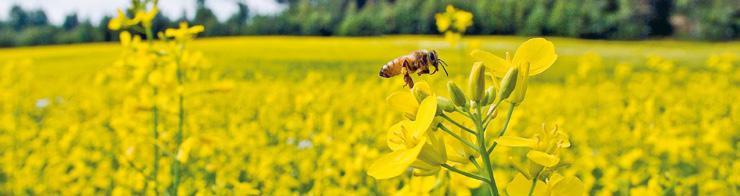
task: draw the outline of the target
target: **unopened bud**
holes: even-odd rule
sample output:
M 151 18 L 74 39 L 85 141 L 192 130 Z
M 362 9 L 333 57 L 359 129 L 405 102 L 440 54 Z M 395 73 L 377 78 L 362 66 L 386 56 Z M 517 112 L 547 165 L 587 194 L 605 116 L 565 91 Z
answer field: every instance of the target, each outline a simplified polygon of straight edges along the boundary
M 491 86 L 486 89 L 482 103 L 484 104 L 482 105 L 487 105 L 492 104 L 496 97 L 496 93 L 494 87 Z
M 421 81 L 422 82 L 418 82 L 414 87 L 413 86 L 412 93 L 419 103 L 427 97 L 432 94 L 431 88 L 427 82 Z
M 464 93 L 462 91 L 454 82 L 450 81 L 449 81 L 447 85 L 450 95 L 454 104 L 458 106 L 463 107 L 467 106 L 467 100 Z
M 472 100 L 480 103 L 482 99 L 484 94 L 485 84 L 485 68 L 481 62 L 474 63 L 469 77 L 468 84 L 468 89 Z
M 521 66 L 521 70 L 518 75 L 515 89 L 513 93 L 513 97 L 509 100 L 515 105 L 516 105 L 520 104 L 523 100 L 525 96 L 527 88 L 528 79 L 530 63 L 526 63 Z
M 503 100 L 509 97 L 516 86 L 517 78 L 518 73 L 519 71 L 517 67 L 511 67 L 507 72 L 505 76 L 502 78 L 500 87 L 499 88 L 498 96 L 499 96 L 497 100 Z
M 444 97 L 440 96 L 437 97 L 438 103 L 438 110 L 441 110 L 445 112 L 450 112 L 454 111 L 454 106 L 452 102 L 448 99 Z

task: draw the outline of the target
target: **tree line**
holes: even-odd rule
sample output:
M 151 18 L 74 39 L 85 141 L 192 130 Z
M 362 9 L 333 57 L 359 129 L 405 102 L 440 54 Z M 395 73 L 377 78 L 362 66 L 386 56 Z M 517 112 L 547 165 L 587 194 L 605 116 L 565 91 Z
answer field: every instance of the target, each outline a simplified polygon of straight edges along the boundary
M 161 14 L 157 15 L 153 22 L 155 30 L 176 26 L 179 21 L 205 25 L 206 29 L 203 36 L 260 35 L 285 35 L 360 36 L 394 34 L 437 34 L 434 17 L 434 13 L 443 12 L 446 5 L 450 4 L 474 14 L 474 24 L 465 34 L 484 35 L 496 34 L 534 36 L 546 35 L 598 39 L 642 39 L 658 37 L 673 37 L 681 39 L 716 40 L 731 40 L 740 37 L 740 8 L 735 0 L 275 0 L 287 6 L 284 11 L 270 15 L 251 14 L 248 5 L 241 1 L 234 1 L 238 11 L 224 20 L 217 20 L 213 10 L 206 6 L 205 0 L 196 0 L 195 17 L 169 18 Z M 106 28 L 112 16 L 105 16 L 95 25 L 88 19 L 83 20 L 75 13 L 68 14 L 60 25 L 51 24 L 43 10 L 26 10 L 19 6 L 12 6 L 6 21 L 0 21 L 0 47 L 109 41 L 117 40 L 117 35 Z

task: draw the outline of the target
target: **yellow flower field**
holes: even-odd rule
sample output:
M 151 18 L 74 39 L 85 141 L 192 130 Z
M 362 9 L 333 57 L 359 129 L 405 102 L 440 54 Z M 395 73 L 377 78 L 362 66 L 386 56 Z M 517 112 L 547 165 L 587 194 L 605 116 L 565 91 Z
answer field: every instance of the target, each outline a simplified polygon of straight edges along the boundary
M 427 194 L 486 195 L 489 191 L 479 183 L 450 172 L 450 177 L 419 177 L 405 171 L 398 177 L 378 181 L 367 173 L 375 160 L 392 151 L 386 144 L 388 130 L 405 116 L 387 104 L 386 98 L 395 92 L 408 92 L 401 77 L 380 78 L 377 71 L 388 61 L 417 49 L 435 49 L 448 65 L 449 77 L 440 72 L 434 75 L 412 76 L 417 83 L 427 82 L 436 95 L 450 97 L 446 86 L 449 79 L 465 88 L 474 59 L 468 54 L 475 49 L 489 51 L 502 58 L 530 38 L 495 36 L 462 38 L 454 48 L 439 36 L 404 36 L 348 38 L 299 37 L 267 37 L 200 38 L 189 42 L 185 48 L 164 44 L 151 45 L 175 52 L 153 56 L 144 49 L 112 43 L 0 49 L 0 195 L 119 195 L 167 193 L 182 195 L 353 195 Z M 569 148 L 559 151 L 559 161 L 565 167 L 559 174 L 578 177 L 587 195 L 740 195 L 740 120 L 740 42 L 716 43 L 669 41 L 607 41 L 548 38 L 555 45 L 557 60 L 546 72 L 529 77 L 526 97 L 512 114 L 506 137 L 514 140 L 531 137 L 545 126 L 549 131 L 554 126 L 568 136 Z M 518 175 L 517 163 L 527 159 L 529 148 L 518 148 L 503 144 L 488 157 L 496 169 L 493 173 L 499 193 L 516 195 L 515 191 L 505 192 Z M 181 68 L 168 67 L 173 63 L 182 64 L 188 75 L 173 77 Z M 168 33 L 178 44 L 182 34 L 194 28 Z M 537 185 L 543 191 L 555 191 L 552 184 Z M 504 118 L 495 118 L 491 129 L 500 127 Z M 147 67 L 149 58 L 157 67 Z

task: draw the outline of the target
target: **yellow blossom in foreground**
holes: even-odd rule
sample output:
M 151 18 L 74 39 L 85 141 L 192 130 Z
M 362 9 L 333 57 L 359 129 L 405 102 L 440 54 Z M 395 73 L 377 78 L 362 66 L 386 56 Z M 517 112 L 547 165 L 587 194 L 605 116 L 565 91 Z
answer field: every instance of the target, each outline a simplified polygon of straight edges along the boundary
M 522 43 L 516 51 L 512 60 L 510 60 L 507 55 L 506 60 L 488 52 L 481 50 L 475 50 L 470 53 L 477 60 L 484 62 L 484 65 L 492 72 L 494 76 L 503 77 L 509 72 L 513 72 L 517 73 L 516 77 L 515 86 L 512 93 L 511 102 L 517 104 L 523 101 L 527 88 L 528 77 L 536 75 L 545 71 L 554 63 L 557 58 L 553 43 L 543 38 L 533 38 Z M 503 95 L 502 98 L 508 97 L 508 95 Z M 500 88 L 508 88 L 503 86 Z
M 389 147 L 393 152 L 382 156 L 373 163 L 368 170 L 368 174 L 377 179 L 385 179 L 395 177 L 402 174 L 410 165 L 419 170 L 414 172 L 418 175 L 434 175 L 439 169 L 441 164 L 446 161 L 444 145 L 442 138 L 435 133 L 429 131 L 433 123 L 437 107 L 437 101 L 435 96 L 429 96 L 423 100 L 419 107 L 416 117 L 414 121 L 404 120 L 394 125 L 389 129 L 387 141 Z
M 530 151 L 526 155 L 528 159 L 544 167 L 552 167 L 559 163 L 560 159 L 557 156 L 561 149 L 570 147 L 570 142 L 567 135 L 563 132 L 558 130 L 557 126 L 549 131 L 545 130 L 544 125 L 543 126 L 540 133 L 531 138 L 525 138 L 513 136 L 502 136 L 495 141 L 503 146 L 514 147 L 523 147 L 530 148 Z M 537 174 L 531 173 L 533 175 Z

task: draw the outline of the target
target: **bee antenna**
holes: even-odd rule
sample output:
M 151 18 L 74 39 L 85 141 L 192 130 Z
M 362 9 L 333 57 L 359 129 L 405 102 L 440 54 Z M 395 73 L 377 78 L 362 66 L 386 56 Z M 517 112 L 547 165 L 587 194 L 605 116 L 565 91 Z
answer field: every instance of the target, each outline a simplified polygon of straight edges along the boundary
M 444 61 L 441 59 L 438 60 L 443 64 L 442 67 L 447 77 L 448 76 L 449 76 L 447 71 L 445 67 L 449 65 Z

